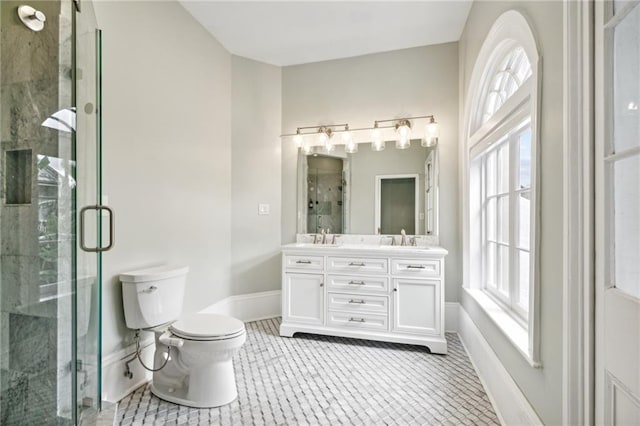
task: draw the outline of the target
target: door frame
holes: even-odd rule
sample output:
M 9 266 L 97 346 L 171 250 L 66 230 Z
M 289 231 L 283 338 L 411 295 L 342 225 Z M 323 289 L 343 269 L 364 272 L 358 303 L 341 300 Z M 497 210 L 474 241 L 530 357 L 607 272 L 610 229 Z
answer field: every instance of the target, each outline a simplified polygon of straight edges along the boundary
M 587 1 L 564 0 L 564 85 L 563 186 L 564 194 L 563 217 L 564 240 L 563 249 L 563 399 L 563 424 L 594 424 L 595 380 L 595 184 L 594 178 L 595 164 L 594 102 L 595 88 L 594 71 L 595 67 L 594 12 L 594 3 Z
M 415 235 L 421 234 L 419 226 L 420 222 L 420 188 L 419 174 L 415 173 L 416 174 L 399 174 L 377 175 L 375 177 L 375 206 L 374 230 L 373 234 L 380 234 L 379 230 L 381 229 L 381 198 L 382 180 L 399 179 L 405 179 L 410 178 L 414 179 L 415 184 L 414 195 L 414 223 Z

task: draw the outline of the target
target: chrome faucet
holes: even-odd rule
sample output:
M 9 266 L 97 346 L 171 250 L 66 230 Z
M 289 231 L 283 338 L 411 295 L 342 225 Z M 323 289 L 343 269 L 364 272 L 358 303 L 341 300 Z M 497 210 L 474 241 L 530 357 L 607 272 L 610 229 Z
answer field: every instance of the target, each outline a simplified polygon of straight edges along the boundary
M 405 229 L 401 229 L 401 246 L 406 246 L 407 244 L 406 232 Z
M 320 233 L 313 234 L 313 244 L 337 244 L 337 238 L 341 236 L 338 234 L 330 234 L 330 228 L 326 229 L 322 228 Z M 331 238 L 327 238 L 331 235 Z

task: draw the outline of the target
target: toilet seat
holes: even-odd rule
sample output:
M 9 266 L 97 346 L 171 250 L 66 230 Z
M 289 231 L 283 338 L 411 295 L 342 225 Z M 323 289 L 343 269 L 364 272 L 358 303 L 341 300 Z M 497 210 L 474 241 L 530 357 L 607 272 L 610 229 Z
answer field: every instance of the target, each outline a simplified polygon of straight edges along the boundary
M 231 339 L 240 336 L 245 333 L 244 323 L 237 319 L 232 317 L 214 314 L 200 313 L 196 313 L 182 318 L 172 324 L 168 329 L 176 336 L 189 340 L 211 341 Z

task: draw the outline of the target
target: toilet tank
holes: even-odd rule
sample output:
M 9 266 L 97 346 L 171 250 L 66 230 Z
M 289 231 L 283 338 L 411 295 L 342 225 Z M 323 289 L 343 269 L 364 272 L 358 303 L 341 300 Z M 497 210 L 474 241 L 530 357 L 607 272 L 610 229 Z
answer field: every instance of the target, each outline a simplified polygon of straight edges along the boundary
M 187 274 L 190 269 L 186 266 L 162 266 L 121 273 L 120 278 L 122 285 L 123 304 L 126 324 L 129 329 L 146 329 L 177 320 L 181 316 Z

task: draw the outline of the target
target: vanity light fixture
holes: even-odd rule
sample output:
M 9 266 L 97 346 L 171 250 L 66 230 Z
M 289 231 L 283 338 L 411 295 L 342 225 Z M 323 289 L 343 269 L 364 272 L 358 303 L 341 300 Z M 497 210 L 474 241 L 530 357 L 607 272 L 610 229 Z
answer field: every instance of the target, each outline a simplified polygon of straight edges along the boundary
M 333 133 L 332 129 L 329 127 L 321 126 L 318 130 L 318 139 L 319 145 L 324 147 L 325 151 L 328 153 L 332 152 L 335 148 L 331 140 Z
M 300 129 L 297 129 L 296 134 L 293 138 L 294 143 L 297 149 L 298 148 L 302 148 L 303 144 L 303 138 L 300 132 Z
M 435 120 L 432 115 L 429 122 L 425 127 L 425 135 L 420 144 L 424 147 L 432 147 L 437 145 L 439 136 L 439 125 Z
M 386 145 L 384 140 L 382 136 L 382 133 L 378 126 L 378 122 L 374 122 L 374 127 L 372 131 L 372 136 L 371 149 L 378 152 L 384 150 Z
M 355 141 L 351 140 L 346 144 L 345 145 L 345 152 L 351 154 L 357 153 L 358 151 L 358 145 Z
M 403 119 L 398 121 L 395 125 L 397 136 L 396 145 L 396 149 L 406 149 L 410 147 L 411 141 L 411 123 L 408 119 Z
M 438 143 L 439 133 L 439 126 L 433 115 L 426 115 L 380 120 L 374 121 L 373 127 L 350 129 L 348 124 L 323 125 L 298 127 L 295 133 L 281 135 L 281 137 L 292 137 L 295 147 L 301 149 L 304 154 L 309 155 L 315 151 L 314 146 L 321 146 L 326 153 L 334 151 L 337 145 L 344 145 L 345 152 L 351 154 L 358 153 L 358 142 L 371 142 L 371 150 L 376 151 L 381 151 L 385 149 L 385 140 L 396 140 L 396 149 L 406 149 L 410 147 L 412 137 L 421 139 L 421 146 L 426 147 L 433 147 Z M 424 127 L 424 135 L 416 134 L 413 122 L 422 119 L 430 120 Z M 371 132 L 369 136 L 365 136 L 362 132 Z M 338 139 L 333 137 L 337 134 L 341 135 Z
M 350 131 L 348 125 L 346 125 L 345 130 L 342 134 L 342 142 L 344 143 L 345 147 L 345 152 L 350 154 L 357 153 L 358 151 L 358 145 Z

